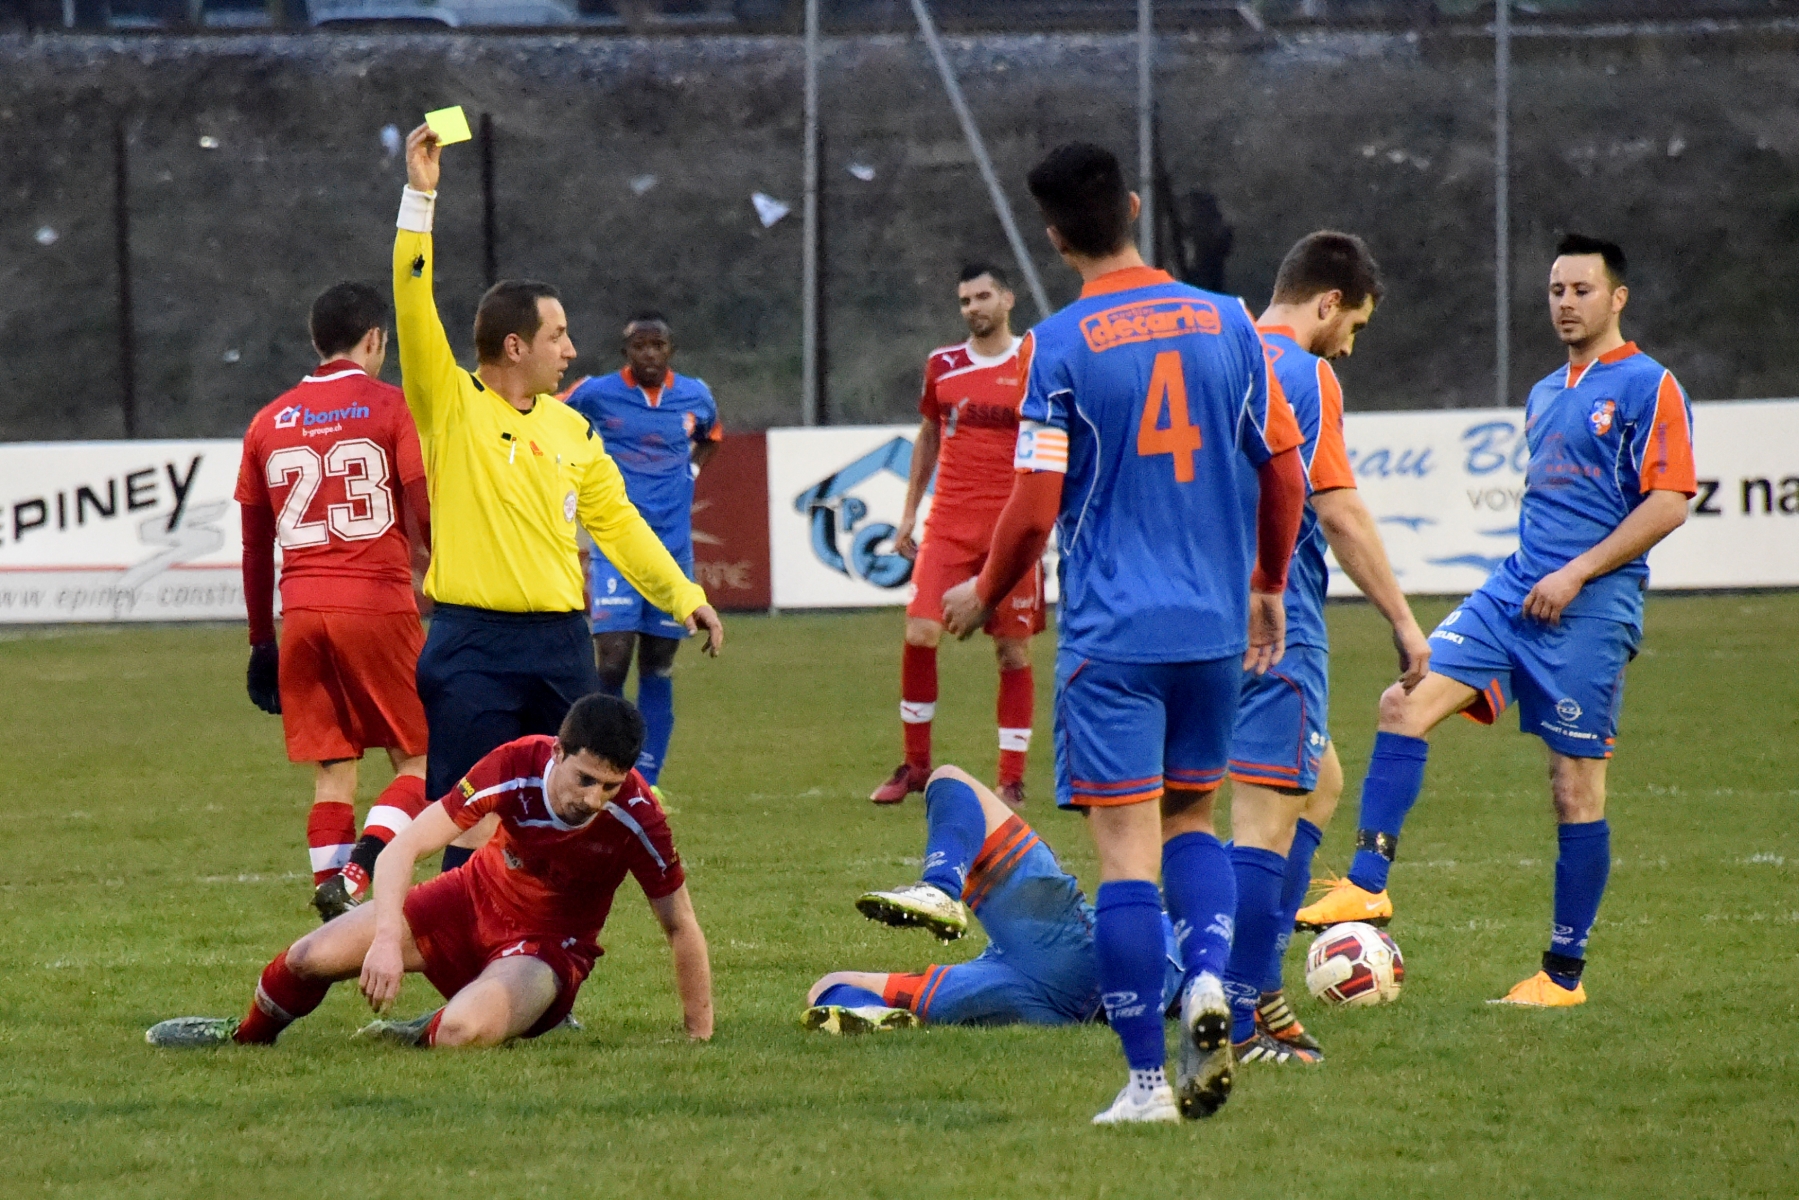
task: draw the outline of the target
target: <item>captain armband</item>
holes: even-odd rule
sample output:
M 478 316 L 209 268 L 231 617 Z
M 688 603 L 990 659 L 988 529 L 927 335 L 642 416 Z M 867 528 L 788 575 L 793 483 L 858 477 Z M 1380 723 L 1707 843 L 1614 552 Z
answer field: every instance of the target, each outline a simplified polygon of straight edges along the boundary
M 1013 467 L 1020 471 L 1067 473 L 1068 459 L 1068 436 L 1065 430 L 1025 419 L 1020 425 Z
M 404 189 L 396 223 L 398 228 L 405 231 L 428 234 L 432 233 L 436 193 L 419 191 L 408 185 Z

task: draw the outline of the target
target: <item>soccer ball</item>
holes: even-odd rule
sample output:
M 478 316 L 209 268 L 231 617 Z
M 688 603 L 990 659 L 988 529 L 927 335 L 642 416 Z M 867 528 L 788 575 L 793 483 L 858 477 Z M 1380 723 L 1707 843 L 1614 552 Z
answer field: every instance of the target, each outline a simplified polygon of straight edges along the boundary
M 1394 1001 L 1399 997 L 1405 976 L 1401 951 L 1385 931 L 1364 923 L 1354 922 L 1334 925 L 1318 935 L 1307 953 L 1305 979 L 1308 989 L 1316 997 L 1333 1006 L 1367 1006 Z

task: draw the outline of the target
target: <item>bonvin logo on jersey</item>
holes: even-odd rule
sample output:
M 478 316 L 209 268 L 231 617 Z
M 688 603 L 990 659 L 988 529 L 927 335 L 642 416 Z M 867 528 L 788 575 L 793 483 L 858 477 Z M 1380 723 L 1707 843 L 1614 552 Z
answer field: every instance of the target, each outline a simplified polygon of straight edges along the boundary
M 1135 343 L 1199 333 L 1217 335 L 1222 329 L 1221 319 L 1215 305 L 1208 301 L 1186 297 L 1178 297 L 1128 304 L 1089 315 L 1081 321 L 1081 328 L 1088 347 L 1095 352 Z

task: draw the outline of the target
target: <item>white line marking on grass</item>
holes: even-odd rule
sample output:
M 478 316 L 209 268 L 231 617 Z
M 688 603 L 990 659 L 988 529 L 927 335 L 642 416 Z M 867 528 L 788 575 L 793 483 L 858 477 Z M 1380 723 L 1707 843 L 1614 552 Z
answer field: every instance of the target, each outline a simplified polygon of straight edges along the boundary
M 290 871 L 284 873 L 267 875 L 252 873 L 198 877 L 197 882 L 206 884 L 236 883 L 245 884 L 287 882 L 305 878 L 309 879 L 311 875 Z

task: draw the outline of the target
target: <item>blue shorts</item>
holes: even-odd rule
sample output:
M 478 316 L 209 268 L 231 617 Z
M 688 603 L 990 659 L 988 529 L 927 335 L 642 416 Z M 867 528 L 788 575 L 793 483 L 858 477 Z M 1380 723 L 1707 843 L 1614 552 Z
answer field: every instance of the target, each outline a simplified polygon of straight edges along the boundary
M 1329 744 L 1328 719 L 1329 654 L 1323 647 L 1289 646 L 1278 665 L 1262 676 L 1243 672 L 1240 703 L 1230 741 L 1229 775 L 1233 780 L 1265 787 L 1310 792 L 1315 789 L 1322 755 Z
M 1210 791 L 1222 784 L 1241 685 L 1241 661 L 1238 656 L 1186 663 L 1148 664 L 1106 662 L 1060 651 L 1057 660 L 1055 740 L 1058 806 L 1068 808 L 1121 805 L 1157 799 L 1165 788 L 1192 791 Z
M 884 999 L 888 1004 L 907 1008 L 932 1023 L 993 1025 L 1016 1024 L 1062 1025 L 1093 1020 L 1102 1014 L 1093 937 L 1094 915 L 1074 878 L 1063 871 L 1050 848 L 1019 818 L 1013 818 L 989 835 L 966 880 L 964 896 L 989 938 L 989 946 L 973 960 L 959 965 L 933 965 L 920 974 L 889 974 Z M 1171 928 L 1164 916 L 1165 941 L 1168 949 L 1164 1003 L 1178 992 L 1180 974 Z
M 1481 693 L 1465 715 L 1490 725 L 1515 697 L 1519 707 L 1521 731 L 1538 736 L 1555 752 L 1577 758 L 1610 758 L 1622 702 L 1625 665 L 1636 655 L 1639 634 L 1632 626 L 1600 617 L 1564 617 L 1558 626 L 1537 621 L 1477 590 L 1430 634 L 1432 671 L 1468 685 Z
M 636 633 L 671 639 L 683 639 L 689 636 L 685 625 L 670 614 L 652 606 L 602 553 L 595 549 L 589 553 L 589 582 L 591 597 L 590 621 L 593 634 Z M 693 576 L 693 563 L 690 558 L 680 564 L 685 575 L 691 580 Z

